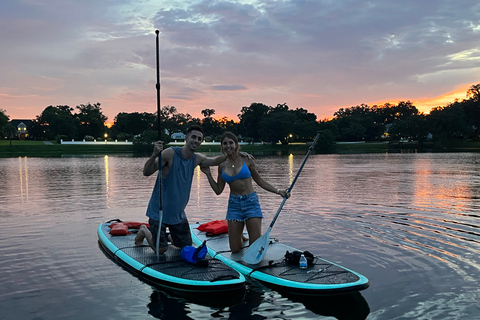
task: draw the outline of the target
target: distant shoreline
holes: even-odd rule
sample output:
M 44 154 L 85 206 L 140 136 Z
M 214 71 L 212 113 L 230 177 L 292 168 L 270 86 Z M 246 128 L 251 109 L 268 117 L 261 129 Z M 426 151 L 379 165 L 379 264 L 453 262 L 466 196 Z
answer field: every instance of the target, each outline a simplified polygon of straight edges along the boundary
M 10 148 L 10 141 L 6 140 L 0 140 L 0 158 L 21 157 L 50 157 L 83 156 L 120 155 L 128 155 L 142 157 L 150 155 L 152 149 L 148 146 L 122 145 L 111 143 L 98 143 L 97 145 L 85 144 L 59 144 L 53 141 L 25 141 L 13 140 Z M 337 154 L 378 153 L 391 153 L 452 152 L 480 152 L 480 141 L 455 141 L 450 143 L 445 147 L 439 148 L 432 144 L 424 145 L 421 146 L 415 143 L 405 143 L 389 144 L 385 142 L 341 143 L 336 143 L 332 151 L 326 152 L 318 152 L 316 153 Z M 305 154 L 309 147 L 303 143 L 297 143 L 288 145 L 254 144 L 256 145 L 244 144 L 241 145 L 241 150 L 258 156 L 267 155 Z M 204 143 L 199 147 L 198 151 L 211 154 L 220 154 L 220 144 Z M 181 145 L 181 143 L 177 143 L 174 145 Z

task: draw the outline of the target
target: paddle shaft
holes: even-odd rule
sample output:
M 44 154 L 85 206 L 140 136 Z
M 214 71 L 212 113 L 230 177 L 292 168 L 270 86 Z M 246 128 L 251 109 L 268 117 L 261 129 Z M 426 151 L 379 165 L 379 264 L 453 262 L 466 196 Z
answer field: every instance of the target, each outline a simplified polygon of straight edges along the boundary
M 268 248 L 269 243 L 270 239 L 270 232 L 281 211 L 282 208 L 288 197 L 288 195 L 291 191 L 303 168 L 320 135 L 320 132 L 318 132 L 311 146 L 310 146 L 306 156 L 293 181 L 289 188 L 287 189 L 287 193 L 282 202 L 270 225 L 265 233 L 252 244 L 250 246 L 245 253 L 243 257 L 243 261 L 249 264 L 257 264 L 262 260 L 265 255 Z
M 291 191 L 297 180 L 307 160 L 317 141 L 320 135 L 320 132 L 318 132 L 314 140 L 309 148 L 305 158 L 298 171 L 295 177 L 287 191 L 287 195 L 283 198 L 283 200 L 268 229 L 267 232 L 269 232 L 271 228 L 272 228 L 278 217 L 288 197 L 288 195 Z
M 162 180 L 162 157 L 160 152 L 158 156 L 158 170 L 159 170 L 158 174 L 159 196 L 159 226 L 157 234 L 156 245 L 156 253 L 158 259 L 159 257 L 159 247 L 161 230 L 162 226 L 163 214 L 163 207 Z M 156 85 L 157 97 L 157 120 L 158 140 L 161 141 L 160 112 L 160 76 L 159 53 L 159 30 L 156 30 L 156 77 L 157 81 Z

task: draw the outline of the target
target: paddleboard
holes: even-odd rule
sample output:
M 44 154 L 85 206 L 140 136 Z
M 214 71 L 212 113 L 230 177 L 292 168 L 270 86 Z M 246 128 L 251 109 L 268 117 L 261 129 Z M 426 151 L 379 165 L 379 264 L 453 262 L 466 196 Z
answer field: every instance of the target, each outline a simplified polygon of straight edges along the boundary
M 248 241 L 244 241 L 244 248 L 238 253 L 231 253 L 229 247 L 228 234 L 211 236 L 197 229 L 200 224 L 190 225 L 193 241 L 197 246 L 207 239 L 207 245 L 210 256 L 221 261 L 246 276 L 259 281 L 267 286 L 279 291 L 305 295 L 334 294 L 340 294 L 360 291 L 369 287 L 369 281 L 365 276 L 317 256 L 314 257 L 313 263 L 305 269 L 301 269 L 298 264 L 292 264 L 286 261 L 285 256 L 286 252 L 302 251 L 279 242 L 275 239 L 271 239 L 264 259 L 256 265 L 251 265 L 242 261 L 242 257 L 248 246 Z
M 144 239 L 144 246 L 134 246 L 135 230 L 131 229 L 131 234 L 120 236 L 111 236 L 109 226 L 112 222 L 107 222 L 99 225 L 98 230 L 99 245 L 107 256 L 141 279 L 157 287 L 178 292 L 189 293 L 202 296 L 206 294 L 233 295 L 241 295 L 245 289 L 245 276 L 217 259 L 213 259 L 207 253 L 208 266 L 204 267 L 183 261 L 180 257 L 180 249 L 176 248 L 171 245 L 165 253 L 157 256 Z

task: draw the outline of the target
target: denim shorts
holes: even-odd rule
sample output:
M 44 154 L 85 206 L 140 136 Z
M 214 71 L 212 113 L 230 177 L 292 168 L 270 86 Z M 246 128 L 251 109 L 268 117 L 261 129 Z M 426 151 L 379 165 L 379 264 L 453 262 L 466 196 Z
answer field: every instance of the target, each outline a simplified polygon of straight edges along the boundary
M 239 221 L 244 222 L 250 218 L 263 218 L 257 194 L 255 192 L 245 195 L 238 195 L 230 194 L 228 205 L 228 209 L 227 213 L 226 220 L 235 221 Z

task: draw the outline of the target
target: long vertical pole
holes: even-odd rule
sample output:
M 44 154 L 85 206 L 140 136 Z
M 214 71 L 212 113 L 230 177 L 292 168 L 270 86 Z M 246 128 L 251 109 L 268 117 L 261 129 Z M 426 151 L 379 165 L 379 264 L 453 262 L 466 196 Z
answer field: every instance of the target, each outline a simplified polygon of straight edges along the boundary
M 159 30 L 156 30 L 155 32 L 157 36 L 156 37 L 156 75 L 157 83 L 156 81 L 157 101 L 157 122 L 158 136 L 158 140 L 161 140 L 160 116 L 160 108 L 161 110 L 160 104 L 161 106 L 160 99 L 160 76 L 159 55 Z
M 157 235 L 156 244 L 156 253 L 158 259 L 159 257 L 159 248 L 160 236 L 162 227 L 163 213 L 163 205 L 162 182 L 162 157 L 160 151 L 158 158 L 158 164 L 159 170 L 158 174 L 159 196 L 159 227 Z M 158 140 L 161 141 L 160 113 L 160 76 L 159 41 L 159 30 L 156 30 L 156 75 L 157 81 L 156 85 L 157 97 L 157 120 Z

